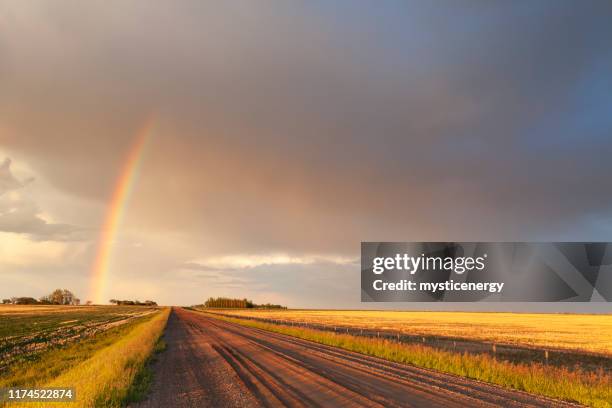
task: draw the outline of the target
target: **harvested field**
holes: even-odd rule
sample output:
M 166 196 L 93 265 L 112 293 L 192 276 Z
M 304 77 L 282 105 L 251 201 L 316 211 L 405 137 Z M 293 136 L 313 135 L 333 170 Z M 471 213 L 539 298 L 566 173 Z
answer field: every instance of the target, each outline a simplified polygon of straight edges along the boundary
M 9 305 L 0 307 L 0 372 L 5 368 L 21 360 L 30 360 L 32 356 L 42 352 L 54 346 L 59 346 L 90 337 L 156 311 L 158 308 L 121 306 L 23 306 Z
M 428 338 L 438 338 L 474 341 L 514 346 L 593 353 L 608 356 L 612 356 L 612 315 L 544 314 L 500 313 L 435 312 L 374 311 L 336 310 L 233 310 L 226 309 L 217 311 L 228 315 L 278 320 L 288 322 L 314 324 L 343 329 L 359 329 L 395 333 L 410 336 L 424 336 Z
M 99 407 L 122 407 L 141 398 L 148 388 L 148 382 L 143 380 L 148 374 L 147 362 L 153 353 L 165 326 L 169 312 L 169 308 L 160 308 L 130 320 L 126 324 L 117 325 L 95 336 L 71 343 L 63 347 L 52 348 L 45 352 L 37 354 L 31 361 L 21 361 L 8 367 L 6 371 L 0 374 L 0 387 L 74 387 L 78 402 L 50 403 L 45 401 L 35 402 L 0 402 L 0 407 L 39 407 L 60 406 Z

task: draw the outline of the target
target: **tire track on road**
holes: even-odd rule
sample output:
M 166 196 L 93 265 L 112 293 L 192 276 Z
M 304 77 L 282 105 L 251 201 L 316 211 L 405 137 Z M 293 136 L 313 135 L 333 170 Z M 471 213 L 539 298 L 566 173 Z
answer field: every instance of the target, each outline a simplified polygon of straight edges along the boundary
M 321 357 L 329 360 L 334 363 L 351 367 L 410 386 L 416 386 L 427 392 L 431 392 L 432 387 L 438 390 L 450 391 L 475 399 L 475 403 L 488 402 L 506 407 L 522 407 L 526 406 L 541 407 L 559 406 L 576 407 L 580 405 L 559 401 L 557 401 L 515 390 L 509 390 L 483 382 L 453 375 L 441 373 L 431 370 L 392 362 L 375 357 L 363 355 L 332 347 L 280 334 L 253 328 L 252 330 L 260 334 L 299 346 L 303 346 L 306 342 L 309 352 L 318 353 Z M 268 344 L 268 349 L 272 352 L 278 353 L 272 344 L 240 330 L 243 326 L 228 322 L 224 322 L 235 327 L 234 333 L 248 338 L 260 344 Z

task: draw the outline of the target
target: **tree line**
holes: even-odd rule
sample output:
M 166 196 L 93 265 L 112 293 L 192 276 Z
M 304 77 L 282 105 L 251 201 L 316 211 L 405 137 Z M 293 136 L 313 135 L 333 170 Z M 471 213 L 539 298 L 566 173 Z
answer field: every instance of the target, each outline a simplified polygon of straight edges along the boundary
M 3 299 L 2 304 L 11 304 L 32 305 L 36 304 L 49 305 L 80 305 L 80 299 L 75 296 L 74 293 L 66 289 L 56 289 L 48 295 L 40 297 L 38 300 L 32 297 L 13 297 L 9 299 Z M 92 303 L 88 301 L 87 304 Z
M 258 305 L 245 298 L 243 299 L 231 298 L 219 297 L 215 298 L 211 297 L 204 302 L 204 307 L 209 308 L 254 308 L 277 309 L 287 309 L 284 306 L 267 303 Z
M 110 299 L 110 303 L 112 304 L 119 305 L 126 305 L 147 306 L 157 306 L 156 302 L 151 300 L 147 300 L 143 302 L 141 302 L 138 300 L 124 300 Z
M 2 304 L 30 305 L 80 305 L 81 303 L 80 299 L 76 297 L 74 293 L 67 289 L 56 289 L 48 295 L 40 297 L 39 299 L 32 297 L 13 297 L 9 299 L 3 299 Z M 157 303 L 151 300 L 147 300 L 143 302 L 136 300 L 121 300 L 111 299 L 110 303 L 118 305 L 154 306 L 157 306 Z M 91 305 L 92 301 L 87 301 L 85 305 Z

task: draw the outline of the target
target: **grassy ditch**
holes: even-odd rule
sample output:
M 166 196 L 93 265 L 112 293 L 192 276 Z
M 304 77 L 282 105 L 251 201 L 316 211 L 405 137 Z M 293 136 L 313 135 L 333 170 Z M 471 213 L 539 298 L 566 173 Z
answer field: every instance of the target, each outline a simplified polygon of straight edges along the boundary
M 305 328 L 286 326 L 209 314 L 215 318 L 249 327 L 270 331 L 389 360 L 484 381 L 506 387 L 553 398 L 579 403 L 598 408 L 612 408 L 612 377 L 602 370 L 598 372 L 587 372 L 579 369 L 571 370 L 565 368 L 553 367 L 538 363 L 511 363 L 483 354 L 456 353 L 437 349 L 423 345 L 399 343 L 391 340 L 370 338 L 341 334 Z
M 154 347 L 152 352 L 140 369 L 136 374 L 132 383 L 124 397 L 122 399 L 122 405 L 126 405 L 130 403 L 142 401 L 146 398 L 153 380 L 153 372 L 152 365 L 157 359 L 158 354 L 166 350 L 167 345 L 163 337 L 159 337 Z
M 164 309 L 154 315 L 146 317 L 136 323 L 105 333 L 101 337 L 75 344 L 64 349 L 54 350 L 44 354 L 27 368 L 13 369 L 12 373 L 1 380 L 0 386 L 9 386 L 72 387 L 76 389 L 77 407 L 121 407 L 131 400 L 141 397 L 150 383 L 150 373 L 146 364 L 154 350 L 161 346 L 159 341 L 166 324 L 170 309 Z M 35 407 L 63 405 L 75 407 L 75 403 L 35 403 L 30 402 L 21 404 L 11 403 L 9 407 Z

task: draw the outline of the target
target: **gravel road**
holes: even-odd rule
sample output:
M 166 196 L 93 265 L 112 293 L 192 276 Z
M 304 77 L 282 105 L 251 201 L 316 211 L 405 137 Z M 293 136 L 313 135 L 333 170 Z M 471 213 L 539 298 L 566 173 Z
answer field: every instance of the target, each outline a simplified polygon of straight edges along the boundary
M 147 400 L 135 405 L 141 407 L 317 407 L 574 407 L 575 405 L 545 399 L 520 392 L 508 390 L 468 379 L 395 363 L 265 331 L 244 327 L 209 317 L 204 314 L 174 307 L 170 316 L 165 336 L 168 346 L 153 367 L 155 375 L 150 395 Z

